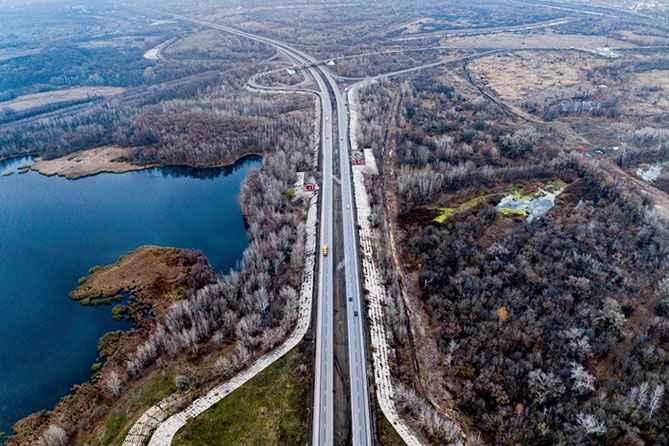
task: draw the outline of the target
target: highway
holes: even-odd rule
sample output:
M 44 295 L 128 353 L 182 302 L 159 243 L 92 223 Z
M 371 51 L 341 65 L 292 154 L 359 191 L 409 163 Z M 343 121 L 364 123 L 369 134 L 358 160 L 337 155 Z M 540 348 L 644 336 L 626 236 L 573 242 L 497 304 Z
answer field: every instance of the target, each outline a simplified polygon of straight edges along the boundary
M 321 202 L 321 245 L 332 243 L 332 214 L 332 109 L 326 81 L 334 93 L 337 118 L 338 149 L 341 175 L 343 232 L 346 285 L 349 364 L 350 369 L 352 429 L 352 444 L 356 446 L 372 445 L 372 435 L 367 372 L 368 368 L 363 324 L 364 318 L 358 261 L 358 254 L 348 139 L 348 115 L 342 95 L 333 77 L 326 68 L 322 67 L 310 67 L 309 72 L 318 83 L 321 94 L 323 111 L 322 116 L 323 178 Z M 313 430 L 312 445 L 333 445 L 333 299 L 332 283 L 333 273 L 332 256 L 322 256 L 319 278 L 319 294 L 318 298 Z M 268 43 L 295 59 L 313 64 L 317 61 L 312 57 L 281 42 L 252 35 L 219 25 L 214 26 L 220 29 Z
M 356 446 L 367 446 L 372 444 L 371 420 L 368 389 L 367 362 L 363 324 L 364 320 L 358 265 L 358 257 L 348 139 L 348 116 L 342 95 L 333 77 L 325 67 L 308 67 L 309 74 L 318 84 L 322 107 L 321 135 L 322 155 L 321 168 L 322 174 L 320 224 L 320 245 L 333 246 L 333 113 L 329 88 L 333 91 L 337 115 L 338 150 L 341 173 L 343 231 L 346 286 L 349 361 L 350 367 L 352 430 L 352 444 Z M 333 417 L 334 405 L 333 383 L 334 379 L 333 284 L 334 271 L 332 254 L 324 256 L 321 251 L 320 259 L 316 329 L 316 355 L 314 373 L 314 400 L 312 445 L 331 446 L 334 442 Z M 225 26 L 163 11 L 154 11 L 185 21 L 216 29 L 270 45 L 286 56 L 292 62 L 302 64 L 314 64 L 316 59 L 277 40 L 255 35 Z
M 363 325 L 365 320 L 365 315 L 363 310 L 358 258 L 358 253 L 350 156 L 348 132 L 348 115 L 342 95 L 334 80 L 326 68 L 322 68 L 323 73 L 333 87 L 337 112 L 338 135 L 340 167 L 343 233 L 346 286 L 349 366 L 349 373 L 351 393 L 351 424 L 352 445 L 368 446 L 372 444 L 373 433 L 371 427 L 371 421 L 369 397 L 367 354 L 365 348 L 366 344 Z

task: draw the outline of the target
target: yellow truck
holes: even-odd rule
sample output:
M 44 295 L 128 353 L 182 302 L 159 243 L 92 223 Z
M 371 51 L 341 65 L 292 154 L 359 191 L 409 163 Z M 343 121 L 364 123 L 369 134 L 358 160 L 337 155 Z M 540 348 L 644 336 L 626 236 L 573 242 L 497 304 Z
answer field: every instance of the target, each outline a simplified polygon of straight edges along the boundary
M 327 244 L 324 244 L 323 247 L 323 255 L 326 256 L 327 256 L 328 251 L 327 248 L 328 248 Z

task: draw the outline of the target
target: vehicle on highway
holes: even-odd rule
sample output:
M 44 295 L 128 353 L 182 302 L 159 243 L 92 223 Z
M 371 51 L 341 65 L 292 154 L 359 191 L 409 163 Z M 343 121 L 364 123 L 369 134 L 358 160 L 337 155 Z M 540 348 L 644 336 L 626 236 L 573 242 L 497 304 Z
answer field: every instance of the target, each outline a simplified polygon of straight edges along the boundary
M 324 244 L 323 247 L 323 255 L 326 256 L 327 256 L 328 251 L 327 248 L 328 248 L 327 244 Z
M 354 316 L 358 317 L 356 316 L 358 316 L 358 311 L 354 311 Z
M 348 298 L 349 302 L 352 302 L 352 297 L 350 297 Z

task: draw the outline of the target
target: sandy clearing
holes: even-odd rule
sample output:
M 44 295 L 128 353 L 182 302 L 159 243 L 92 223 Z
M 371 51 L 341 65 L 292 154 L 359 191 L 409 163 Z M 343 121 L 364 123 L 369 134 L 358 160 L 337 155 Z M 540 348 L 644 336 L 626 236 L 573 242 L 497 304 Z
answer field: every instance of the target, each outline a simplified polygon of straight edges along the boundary
M 120 173 L 137 170 L 141 170 L 152 166 L 140 166 L 128 162 L 116 161 L 119 157 L 131 153 L 133 149 L 119 147 L 117 146 L 104 146 L 102 147 L 75 152 L 62 157 L 50 160 L 44 160 L 38 157 L 31 168 L 47 176 L 56 175 L 63 176 L 69 179 L 75 179 L 104 172 Z
M 160 60 L 166 60 L 163 55 L 163 51 L 177 40 L 176 36 L 165 41 L 145 52 L 143 56 L 146 59 L 155 61 Z
M 7 107 L 17 112 L 52 104 L 63 102 L 82 100 L 96 96 L 113 96 L 121 93 L 126 89 L 119 87 L 110 87 L 103 86 L 99 87 L 77 87 L 64 90 L 59 90 L 30 94 L 18 97 L 9 101 L 0 102 L 0 109 Z
M 35 49 L 21 50 L 16 51 L 8 50 L 0 50 L 0 61 L 10 60 L 11 59 L 25 56 L 40 53 L 42 49 L 36 48 Z

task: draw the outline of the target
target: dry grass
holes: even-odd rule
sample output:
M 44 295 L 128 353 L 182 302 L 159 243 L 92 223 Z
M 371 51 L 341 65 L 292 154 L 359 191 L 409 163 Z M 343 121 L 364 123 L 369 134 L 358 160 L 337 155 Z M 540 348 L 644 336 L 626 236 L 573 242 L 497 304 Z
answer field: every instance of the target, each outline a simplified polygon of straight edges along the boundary
M 147 293 L 160 297 L 160 302 L 164 305 L 184 297 L 184 290 L 182 284 L 189 271 L 189 267 L 184 265 L 181 256 L 183 251 L 175 248 L 168 248 L 153 246 L 145 246 L 121 257 L 118 262 L 95 271 L 75 290 L 71 294 L 73 299 L 79 300 L 88 296 L 93 297 L 114 296 L 123 291 L 136 293 L 140 292 Z
M 421 25 L 427 23 L 433 23 L 435 22 L 434 18 L 428 17 L 423 17 L 409 22 L 394 26 L 390 27 L 389 30 L 390 31 L 402 30 L 402 35 L 413 34 L 418 33 L 421 29 Z
M 84 100 L 90 97 L 99 96 L 113 96 L 121 93 L 125 90 L 120 87 L 76 87 L 74 88 L 38 93 L 21 96 L 10 101 L 0 102 L 0 109 L 6 107 L 18 112 L 57 103 Z
M 663 70 L 654 70 L 646 72 L 630 74 L 629 81 L 626 85 L 630 92 L 629 100 L 625 101 L 623 105 L 623 113 L 631 115 L 637 114 L 645 116 L 666 113 L 669 111 L 669 71 Z
M 669 38 L 660 37 L 660 36 L 645 35 L 636 33 L 630 30 L 622 30 L 617 32 L 620 38 L 638 43 L 645 45 L 658 44 L 665 44 L 669 43 Z
M 439 44 L 457 47 L 470 48 L 559 48 L 575 48 L 622 47 L 635 47 L 632 43 L 601 36 L 591 36 L 575 34 L 558 34 L 550 29 L 545 29 L 531 32 L 509 32 L 487 35 L 442 38 Z
M 421 32 L 421 23 L 426 24 L 436 23 L 433 18 L 424 18 L 420 19 L 390 28 L 390 32 L 398 29 L 402 30 L 402 36 L 423 37 L 437 37 L 449 34 L 454 35 L 475 34 L 481 37 L 482 34 L 488 32 L 501 32 L 505 31 L 512 32 L 531 29 L 534 27 L 538 28 L 555 26 L 563 23 L 567 21 L 573 20 L 573 17 L 563 17 L 555 19 L 519 25 L 476 28 L 461 28 L 454 27 L 455 23 L 448 23 L 449 28 L 436 31 L 426 32 Z
M 148 41 L 155 40 L 142 35 L 131 34 L 102 40 L 92 40 L 79 43 L 77 47 L 84 48 L 125 48 L 144 47 Z
M 0 49 L 0 61 L 10 60 L 11 59 L 39 53 L 41 50 L 38 48 L 34 49 L 22 50 Z
M 493 55 L 471 61 L 470 70 L 473 76 L 493 91 L 503 100 L 518 101 L 532 99 L 561 97 L 565 93 L 565 89 L 596 88 L 586 77 L 588 70 L 605 61 L 595 56 L 577 52 L 530 52 L 523 51 L 511 53 Z
M 510 106 L 520 107 L 526 102 L 535 102 L 541 106 L 584 95 L 596 101 L 602 101 L 612 97 L 619 98 L 619 111 L 623 117 L 634 118 L 649 118 L 669 111 L 669 72 L 665 70 L 655 70 L 637 73 L 622 73 L 620 78 L 613 79 L 606 77 L 602 70 L 596 75 L 592 75 L 594 68 L 618 64 L 627 59 L 623 57 L 615 60 L 602 58 L 585 52 L 571 51 L 520 51 L 511 53 L 497 54 L 473 60 L 469 65 L 474 81 L 493 92 Z M 628 61 L 643 61 L 647 56 L 635 56 Z
M 98 148 L 75 152 L 56 159 L 49 160 L 45 160 L 38 158 L 31 168 L 47 176 L 55 175 L 64 176 L 70 179 L 74 179 L 97 174 L 102 172 L 121 173 L 135 170 L 139 170 L 152 166 L 140 166 L 127 162 L 117 160 L 120 156 L 128 155 L 132 149 L 115 146 L 104 146 Z
M 166 46 L 162 48 L 162 50 L 166 56 L 174 55 L 179 53 L 183 54 L 193 51 L 203 51 L 214 48 L 223 44 L 226 40 L 225 35 L 218 31 L 211 29 L 206 29 L 204 31 L 193 33 L 170 44 L 166 42 Z

